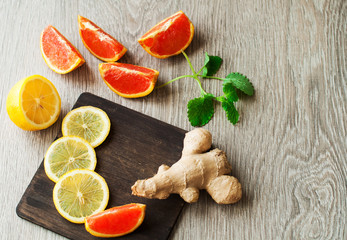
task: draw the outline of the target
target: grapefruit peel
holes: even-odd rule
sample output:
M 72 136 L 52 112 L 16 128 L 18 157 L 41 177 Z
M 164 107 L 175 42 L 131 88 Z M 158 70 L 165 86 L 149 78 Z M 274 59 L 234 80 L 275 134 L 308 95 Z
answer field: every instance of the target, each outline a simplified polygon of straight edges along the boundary
M 126 53 L 127 49 L 113 37 L 107 33 L 102 29 L 94 23 L 88 19 L 78 15 L 79 33 L 83 43 L 86 48 L 96 57 L 103 61 L 108 62 L 113 62 L 117 61 Z
M 189 46 L 193 38 L 194 34 L 194 27 L 189 18 L 182 12 L 184 11 L 179 11 L 173 15 L 163 20 L 157 24 L 153 27 L 138 40 L 139 44 L 143 47 L 146 52 L 155 57 L 163 59 L 179 54 Z M 188 37 L 183 35 L 189 33 Z M 180 24 L 184 26 L 176 26 Z M 177 46 L 179 42 L 180 46 Z M 171 48 L 171 53 L 169 49 L 169 48 Z
M 194 33 L 194 26 L 186 15 L 181 10 L 173 15 L 163 20 L 157 24 L 141 37 L 138 41 L 145 51 L 157 58 L 165 58 L 182 53 L 186 59 L 192 71 L 193 75 L 183 75 L 175 78 L 157 87 L 161 88 L 177 80 L 188 77 L 195 79 L 199 86 L 200 90 L 200 97 L 192 99 L 188 102 L 187 109 L 188 118 L 192 126 L 204 126 L 211 120 L 214 114 L 214 101 L 221 102 L 223 108 L 226 113 L 227 119 L 234 125 L 239 121 L 239 114 L 234 104 L 239 99 L 236 90 L 237 89 L 250 96 L 254 94 L 254 88 L 247 77 L 239 73 L 235 72 L 230 74 L 224 78 L 214 77 L 213 75 L 217 73 L 222 63 L 222 57 L 205 54 L 205 61 L 203 66 L 197 73 L 193 67 L 190 60 L 184 50 L 188 47 L 192 40 Z M 205 91 L 199 78 L 208 78 L 217 79 L 223 81 L 223 89 L 224 95 L 217 97 L 212 94 Z M 189 32 L 189 38 L 182 47 L 178 44 L 182 42 L 180 38 Z M 170 53 L 169 49 L 174 49 L 178 45 L 181 47 Z M 182 29 L 176 27 L 183 26 Z
M 119 95 L 125 98 L 137 98 L 146 96 L 152 92 L 156 83 L 159 73 L 159 72 L 153 69 L 143 67 L 135 65 L 122 63 L 100 63 L 99 66 L 99 70 L 102 78 L 108 87 L 113 91 Z
M 88 232 L 94 236 L 99 237 L 117 237 L 125 235 L 130 233 L 136 230 L 142 223 L 145 217 L 145 213 L 146 205 L 142 204 L 134 203 L 125 205 L 111 208 L 99 213 L 90 216 L 85 218 L 85 227 Z
M 83 65 L 85 61 L 83 57 L 77 49 L 77 48 L 73 46 L 69 40 L 59 32 L 56 28 L 49 24 L 42 32 L 40 38 L 40 49 L 44 60 L 50 69 L 57 73 L 62 74 L 66 74 Z

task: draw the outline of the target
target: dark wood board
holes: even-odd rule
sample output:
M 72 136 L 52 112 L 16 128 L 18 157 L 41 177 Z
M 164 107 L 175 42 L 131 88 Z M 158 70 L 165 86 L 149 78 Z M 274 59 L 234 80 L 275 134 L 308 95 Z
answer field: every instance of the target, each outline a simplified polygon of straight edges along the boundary
M 184 205 L 184 201 L 177 195 L 171 195 L 167 200 L 154 200 L 131 196 L 131 187 L 136 180 L 151 177 L 156 173 L 159 166 L 163 163 L 171 165 L 179 159 L 182 151 L 184 135 L 186 131 L 104 99 L 89 93 L 82 93 L 73 108 L 89 105 L 103 109 L 111 119 L 111 128 L 110 133 L 105 142 L 95 149 L 98 161 L 95 171 L 105 178 L 110 190 L 110 196 L 108 208 L 133 202 L 142 203 L 147 205 L 145 221 L 134 233 L 116 239 L 167 239 Z M 73 239 L 98 239 L 88 233 L 84 228 L 84 224 L 77 224 L 71 223 L 59 215 L 54 206 L 52 198 L 53 182 L 46 176 L 42 162 L 20 201 L 16 209 L 18 216 L 68 238 Z M 60 132 L 57 137 L 61 136 Z

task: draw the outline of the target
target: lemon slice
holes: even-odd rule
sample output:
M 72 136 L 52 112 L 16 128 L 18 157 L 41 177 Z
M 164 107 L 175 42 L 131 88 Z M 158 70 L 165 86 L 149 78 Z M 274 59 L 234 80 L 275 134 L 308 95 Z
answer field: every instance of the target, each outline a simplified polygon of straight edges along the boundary
M 47 79 L 39 75 L 34 75 L 23 79 L 16 83 L 10 91 L 7 98 L 6 107 L 9 117 L 17 126 L 25 130 L 39 130 L 47 128 L 57 121 L 61 110 L 61 99 L 54 85 Z
M 101 176 L 93 171 L 85 169 L 76 169 L 64 174 L 58 181 L 53 190 L 53 198 L 54 204 L 58 212 L 66 219 L 74 223 L 84 223 L 84 218 L 102 211 L 106 208 L 109 198 L 109 190 L 106 182 Z
M 94 148 L 98 146 L 105 140 L 109 133 L 110 129 L 110 120 L 107 114 L 102 110 L 98 108 L 90 106 L 83 106 L 85 107 L 80 107 L 73 110 L 68 113 L 63 120 L 62 126 L 62 130 L 63 136 L 78 136 L 83 138 L 87 140 Z
M 57 182 L 60 177 L 66 173 L 72 170 L 77 169 L 85 169 L 94 170 L 96 166 L 96 155 L 94 150 L 92 146 L 85 139 L 75 136 L 66 136 L 68 137 L 63 137 L 53 142 L 47 151 L 44 160 L 44 168 L 47 175 L 52 181 Z

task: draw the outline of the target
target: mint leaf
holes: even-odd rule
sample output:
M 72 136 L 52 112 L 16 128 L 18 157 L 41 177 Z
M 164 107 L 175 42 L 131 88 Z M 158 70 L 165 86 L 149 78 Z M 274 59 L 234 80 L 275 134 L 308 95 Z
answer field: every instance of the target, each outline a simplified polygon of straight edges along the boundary
M 238 90 L 250 96 L 254 94 L 254 88 L 247 77 L 239 73 L 235 72 L 230 74 L 224 78 L 212 76 L 220 69 L 222 62 L 222 58 L 215 56 L 210 56 L 206 51 L 205 56 L 204 66 L 197 72 L 194 69 L 189 58 L 183 50 L 182 53 L 186 59 L 192 71 L 193 75 L 183 75 L 175 78 L 155 88 L 159 88 L 167 85 L 177 80 L 189 77 L 195 79 L 200 87 L 201 97 L 193 99 L 188 102 L 187 113 L 189 120 L 192 126 L 201 126 L 205 125 L 210 121 L 214 114 L 214 101 L 220 101 L 229 121 L 235 125 L 239 120 L 239 114 L 234 104 L 239 100 L 238 94 Z M 224 95 L 216 97 L 203 89 L 200 77 L 211 79 L 223 80 L 223 89 Z
M 223 91 L 226 97 L 229 101 L 236 102 L 238 101 L 238 96 L 235 88 L 232 83 L 228 81 L 224 81 L 223 84 Z
M 205 60 L 202 75 L 203 77 L 208 76 L 213 76 L 219 69 L 222 63 L 222 58 L 221 58 L 218 56 L 211 56 L 207 54 L 207 51 L 205 54 Z
M 203 126 L 207 124 L 211 119 L 214 113 L 214 109 L 213 102 L 214 96 L 211 94 L 206 94 L 204 96 L 190 100 L 188 103 L 188 117 L 190 122 L 192 126 Z
M 226 98 L 222 99 L 222 107 L 225 111 L 228 119 L 234 126 L 238 121 L 239 117 L 239 114 L 234 105 L 234 103 Z
M 233 86 L 240 90 L 246 94 L 251 96 L 252 95 L 254 94 L 254 90 L 253 85 L 252 85 L 247 77 L 239 73 L 232 73 L 227 76 L 226 77 L 225 82 L 229 82 L 233 84 Z

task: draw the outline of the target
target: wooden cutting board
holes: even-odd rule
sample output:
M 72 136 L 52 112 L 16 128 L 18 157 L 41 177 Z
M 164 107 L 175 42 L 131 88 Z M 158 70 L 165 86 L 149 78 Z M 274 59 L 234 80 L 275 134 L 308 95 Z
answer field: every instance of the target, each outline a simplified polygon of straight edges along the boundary
M 105 142 L 95 149 L 98 161 L 95 171 L 105 178 L 110 190 L 110 196 L 108 208 L 133 202 L 147 204 L 146 214 L 143 224 L 134 232 L 118 239 L 139 239 L 143 240 L 150 239 L 167 239 L 184 205 L 184 201 L 177 195 L 171 195 L 167 200 L 153 200 L 137 197 L 131 195 L 131 187 L 136 180 L 151 177 L 156 173 L 159 166 L 163 163 L 171 165 L 180 158 L 183 145 L 184 136 L 186 131 L 124 107 L 89 93 L 82 93 L 73 108 L 89 105 L 103 109 L 108 115 L 111 121 L 111 131 Z M 70 239 L 96 239 L 85 230 L 83 224 L 75 224 L 68 221 L 59 215 L 54 206 L 52 198 L 53 182 L 46 176 L 42 162 L 20 201 L 16 209 L 18 216 Z M 60 132 L 57 137 L 62 137 Z

